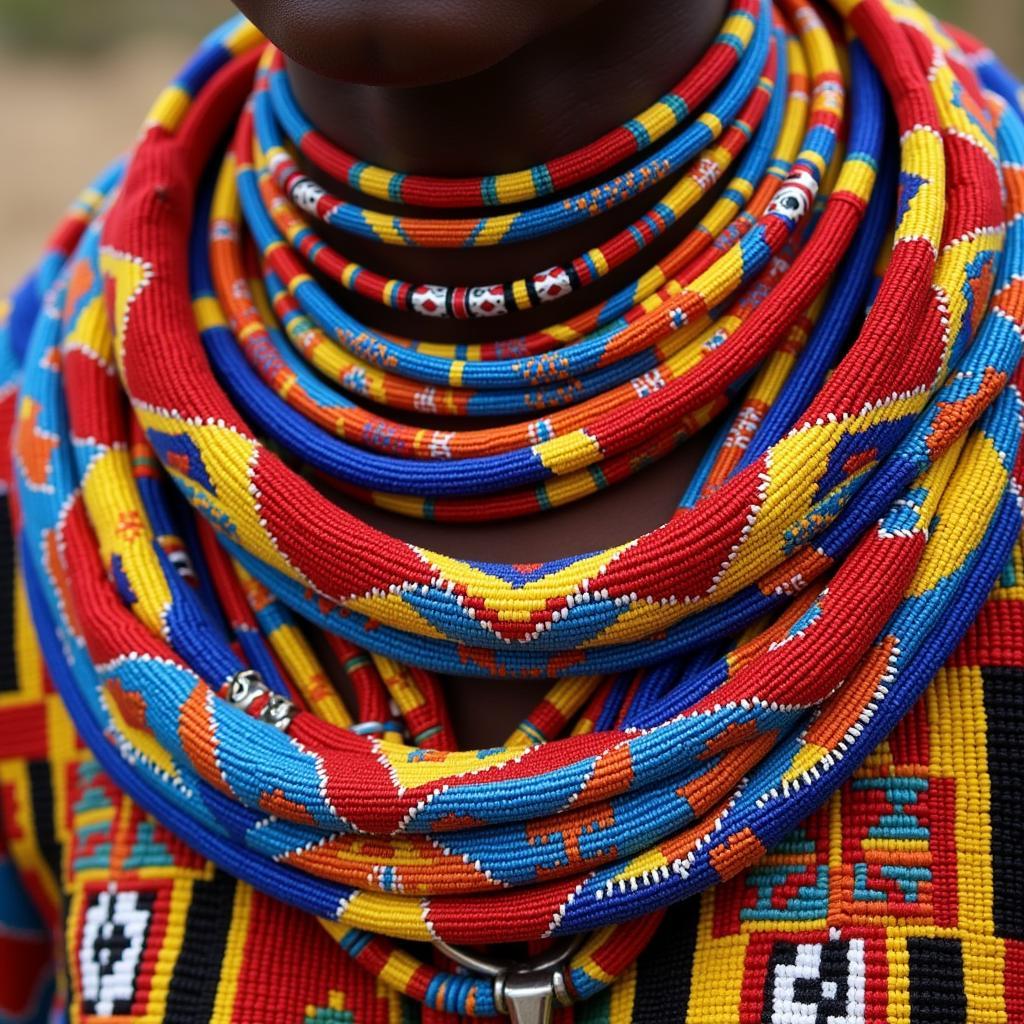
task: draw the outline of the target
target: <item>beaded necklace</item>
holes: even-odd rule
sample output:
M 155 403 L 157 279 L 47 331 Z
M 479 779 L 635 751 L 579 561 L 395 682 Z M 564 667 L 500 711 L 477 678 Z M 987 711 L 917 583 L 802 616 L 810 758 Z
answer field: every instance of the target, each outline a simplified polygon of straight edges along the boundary
M 1019 365 L 1024 314 L 1024 130 L 1016 97 L 994 71 L 975 80 L 959 43 L 915 7 L 862 0 L 835 4 L 854 44 L 805 0 L 736 4 L 707 56 L 664 100 L 592 145 L 538 168 L 480 179 L 439 181 L 372 168 L 332 147 L 300 118 L 277 55 L 240 19 L 213 34 L 153 107 L 136 151 L 83 194 L 9 311 L 0 356 L 17 410 L 13 448 L 21 567 L 39 645 L 78 730 L 117 784 L 203 855 L 255 886 L 317 916 L 352 958 L 427 1007 L 476 1016 L 532 1008 L 586 998 L 610 983 L 640 952 L 666 907 L 746 868 L 838 787 L 920 694 L 980 609 L 1022 525 Z M 388 281 L 326 249 L 306 215 L 390 244 L 483 245 L 533 237 L 622 201 L 672 173 L 680 180 L 643 222 L 563 271 L 574 289 L 635 256 L 738 161 L 737 170 L 697 228 L 630 286 L 579 316 L 530 335 L 472 347 L 394 338 L 360 324 L 315 281 L 313 267 L 390 306 L 423 312 L 430 287 Z M 388 538 L 338 508 L 303 473 L 408 516 L 455 520 L 517 516 L 573 501 L 627 477 L 714 421 L 718 433 L 669 523 L 627 544 L 535 566 L 466 562 Z M 458 751 L 435 672 L 554 679 L 549 694 L 500 749 Z M 329 196 L 298 169 L 297 154 L 370 197 L 431 207 L 506 206 L 552 196 L 641 153 L 632 178 L 606 182 L 593 211 L 572 196 L 511 213 L 447 220 L 380 215 Z M 543 984 L 449 946 L 584 936 L 548 953 Z M 514 425 L 447 431 L 410 428 L 360 404 L 365 397 L 384 407 L 469 416 L 518 413 Z M 314 627 L 354 687 L 354 716 L 331 687 Z M 432 967 L 393 940 L 437 941 L 464 969 Z M 500 286 L 507 313 L 544 300 L 536 278 Z M 453 318 L 482 312 L 464 285 L 433 296 Z
M 682 167 L 721 136 L 723 126 L 733 123 L 754 92 L 770 49 L 770 21 L 768 0 L 759 0 L 757 17 L 746 19 L 747 30 L 736 41 L 745 48 L 732 74 L 712 99 L 707 110 L 636 165 L 593 188 L 511 214 L 488 215 L 483 217 L 437 219 L 407 216 L 394 217 L 349 203 L 325 192 L 317 183 L 302 173 L 280 144 L 281 139 L 270 116 L 270 104 L 257 93 L 254 98 L 266 160 L 277 184 L 301 209 L 342 230 L 386 244 L 440 247 L 466 247 L 502 245 L 546 235 L 599 214 L 647 190 L 670 173 Z M 655 137 L 637 138 L 637 149 L 648 150 L 660 134 L 656 130 Z M 659 102 L 676 108 L 677 116 L 686 110 L 669 96 Z M 482 183 L 480 193 L 498 192 L 497 186 Z M 699 77 L 704 73 L 703 65 L 696 70 Z
M 705 54 L 674 88 L 640 114 L 586 146 L 541 165 L 482 178 L 435 178 L 400 173 L 366 163 L 341 149 L 316 130 L 295 101 L 279 55 L 271 53 L 270 95 L 277 120 L 297 150 L 331 177 L 368 196 L 396 203 L 425 207 L 469 207 L 510 205 L 527 202 L 568 188 L 605 171 L 661 140 L 680 125 L 725 81 L 749 47 L 763 9 L 758 0 L 733 0 L 727 17 Z
M 387 279 L 341 256 L 323 242 L 289 202 L 330 224 L 346 227 L 339 214 L 345 205 L 300 173 L 282 143 L 265 86 L 254 93 L 254 117 L 259 143 L 256 153 L 261 189 L 271 220 L 290 245 L 321 270 L 347 288 L 383 304 L 428 316 L 466 318 L 497 316 L 561 298 L 597 280 L 635 256 L 668 229 L 714 185 L 757 128 L 774 90 L 777 64 L 774 40 L 760 80 L 723 134 L 714 130 L 722 124 L 720 116 L 710 111 L 694 124 L 690 134 L 696 141 L 710 134 L 715 145 L 706 147 L 679 182 L 646 213 L 609 240 L 562 266 L 549 267 L 532 276 L 500 285 L 458 286 L 414 285 Z M 597 187 L 561 202 L 559 208 L 565 214 L 596 216 L 669 175 L 693 154 L 682 136 L 676 144 L 620 176 L 622 183 Z M 394 244 L 459 246 L 502 243 L 519 240 L 514 219 L 500 237 L 481 221 L 467 231 L 459 221 L 441 220 L 430 230 L 397 222 L 387 231 L 377 221 L 373 231 L 380 239 Z M 757 66 L 761 47 L 753 47 L 723 95 L 728 95 L 732 86 L 743 88 L 749 66 Z M 545 234 L 559 227 L 551 206 L 538 210 L 538 220 Z M 367 211 L 361 211 L 361 219 L 375 223 Z M 533 230 L 527 229 L 524 237 L 533 237 Z M 275 76 L 285 79 L 280 68 Z M 714 47 L 705 59 L 715 55 Z

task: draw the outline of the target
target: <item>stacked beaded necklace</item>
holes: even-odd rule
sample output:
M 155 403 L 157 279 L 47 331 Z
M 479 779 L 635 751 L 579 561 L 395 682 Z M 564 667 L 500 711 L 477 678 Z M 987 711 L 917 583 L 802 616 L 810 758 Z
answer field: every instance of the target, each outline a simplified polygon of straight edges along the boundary
M 701 63 L 659 102 L 590 145 L 543 165 L 483 178 L 438 180 L 373 167 L 334 147 L 307 122 L 290 92 L 280 55 L 240 20 L 212 35 L 154 105 L 134 154 L 82 195 L 9 310 L 0 357 L 12 412 L 20 566 L 39 643 L 76 726 L 114 781 L 203 855 L 260 889 L 316 915 L 356 961 L 429 1007 L 473 1016 L 513 1008 L 481 959 L 453 952 L 464 969 L 432 966 L 394 939 L 474 945 L 582 936 L 552 954 L 551 999 L 582 1000 L 610 983 L 640 952 L 666 906 L 744 869 L 821 803 L 911 706 L 979 610 L 1020 529 L 1021 409 L 1018 375 L 1024 314 L 1024 127 L 1008 79 L 992 62 L 978 62 L 914 5 L 844 0 L 821 12 L 805 0 L 737 0 Z M 532 566 L 467 562 L 387 537 L 336 506 L 314 480 L 407 515 L 444 520 L 514 517 L 575 501 L 628 477 L 712 423 L 715 439 L 669 523 L 624 545 Z M 321 224 L 391 245 L 468 248 L 536 238 L 608 210 L 667 181 L 670 187 L 636 222 L 571 261 L 517 280 L 465 287 L 390 280 L 326 244 Z M 515 313 L 584 289 L 614 269 L 637 264 L 635 282 L 582 313 L 528 334 L 471 346 L 397 338 L 361 324 L 320 279 L 397 309 L 455 319 L 491 316 L 514 331 Z M 458 751 L 435 674 L 553 678 L 548 695 L 500 749 Z M 715 188 L 702 220 L 655 266 L 642 253 Z M 318 169 L 378 203 L 442 210 L 439 217 L 378 212 L 324 191 Z M 466 418 L 459 431 L 409 427 L 379 408 Z M 357 707 L 342 703 L 321 657 L 328 650 L 351 680 Z M 474 427 L 472 416 L 515 416 L 509 425 Z

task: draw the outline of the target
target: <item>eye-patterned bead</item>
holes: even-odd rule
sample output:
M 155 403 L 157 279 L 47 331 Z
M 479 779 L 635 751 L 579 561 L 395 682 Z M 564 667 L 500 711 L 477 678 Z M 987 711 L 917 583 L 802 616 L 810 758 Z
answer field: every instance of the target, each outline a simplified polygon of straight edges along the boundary
M 766 214 L 775 214 L 782 217 L 789 223 L 795 225 L 805 216 L 812 206 L 818 190 L 818 184 L 813 175 L 801 169 L 790 174 L 773 198 L 766 210 Z

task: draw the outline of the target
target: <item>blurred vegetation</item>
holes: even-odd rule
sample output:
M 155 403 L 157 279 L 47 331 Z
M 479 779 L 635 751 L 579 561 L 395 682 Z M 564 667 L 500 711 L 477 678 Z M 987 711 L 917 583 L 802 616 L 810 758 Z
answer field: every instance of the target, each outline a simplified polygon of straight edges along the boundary
M 960 26 L 982 40 L 998 53 L 1004 62 L 1019 75 L 1024 75 L 1024 0 L 923 0 L 924 5 L 940 17 Z
M 228 0 L 0 0 L 0 47 L 16 51 L 61 51 L 86 55 L 99 52 L 109 46 L 138 36 L 171 34 L 194 40 L 231 14 L 234 9 Z

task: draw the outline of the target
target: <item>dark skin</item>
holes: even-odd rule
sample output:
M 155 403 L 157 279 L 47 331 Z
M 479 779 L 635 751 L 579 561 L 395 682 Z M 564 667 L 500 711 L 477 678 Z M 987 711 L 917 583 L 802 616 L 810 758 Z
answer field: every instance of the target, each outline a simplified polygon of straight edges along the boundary
M 488 0 L 236 0 L 238 6 L 287 54 L 289 79 L 302 109 L 324 134 L 362 159 L 397 170 L 443 176 L 484 174 L 520 169 L 580 147 L 633 116 L 673 86 L 704 52 L 725 16 L 726 0 L 637 0 L 629 5 L 613 0 Z M 333 494 L 339 505 L 392 536 L 458 557 L 503 562 L 537 562 L 612 546 L 660 526 L 670 518 L 699 454 L 691 443 L 611 489 L 558 510 L 516 521 L 458 525 L 411 520 Z M 515 278 L 571 258 L 606 239 L 647 210 L 670 181 L 599 217 L 530 243 L 468 250 L 434 250 L 386 246 L 317 227 L 337 250 L 385 274 L 406 280 L 448 284 L 490 283 Z M 498 319 L 466 322 L 438 321 L 379 307 L 326 282 L 338 300 L 366 324 L 420 339 L 471 342 L 519 335 L 575 313 L 609 296 L 678 243 L 704 211 L 703 206 L 617 273 L 551 306 Z M 547 680 L 491 681 L 453 677 L 444 681 L 459 742 L 470 747 L 500 743 L 546 691 Z M 387 411 L 385 415 L 430 427 L 466 429 L 467 422 L 449 423 Z M 315 174 L 337 193 L 382 210 L 387 207 Z

